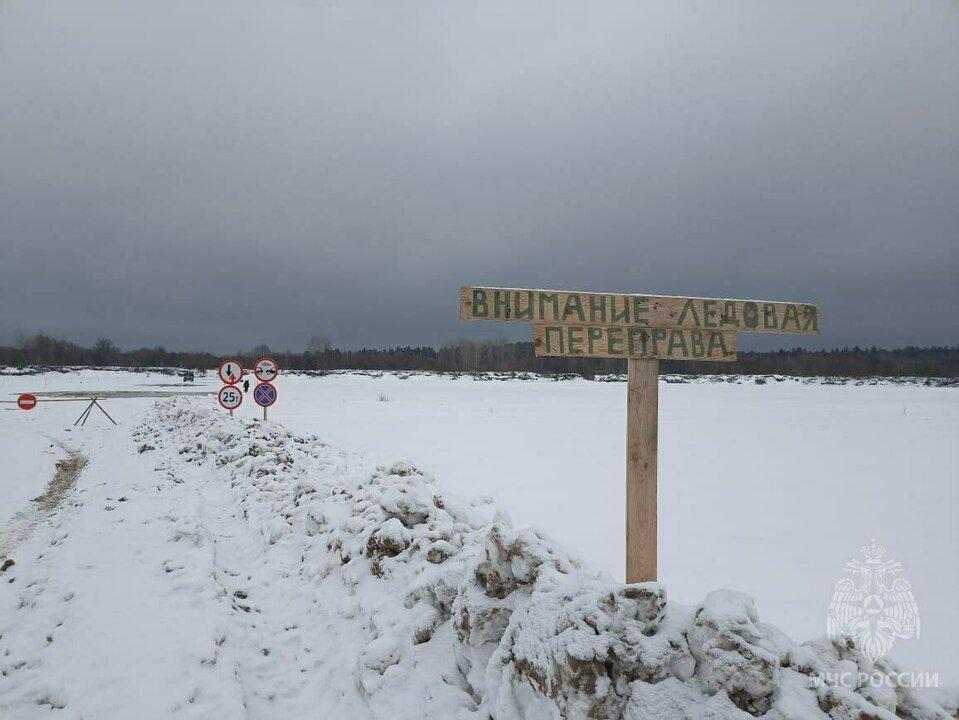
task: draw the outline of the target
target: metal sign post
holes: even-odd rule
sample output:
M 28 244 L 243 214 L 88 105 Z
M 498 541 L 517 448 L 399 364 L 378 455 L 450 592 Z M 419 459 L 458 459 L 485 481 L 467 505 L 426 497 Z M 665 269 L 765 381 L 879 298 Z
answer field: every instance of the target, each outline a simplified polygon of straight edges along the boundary
M 460 318 L 466 320 L 492 320 L 534 323 L 533 342 L 536 356 L 623 358 L 627 360 L 626 487 L 626 581 L 630 583 L 657 580 L 658 360 L 662 359 L 732 362 L 737 358 L 737 332 L 775 332 L 819 334 L 819 306 L 803 303 L 770 302 L 625 294 L 610 294 L 475 287 L 463 287 L 460 291 Z

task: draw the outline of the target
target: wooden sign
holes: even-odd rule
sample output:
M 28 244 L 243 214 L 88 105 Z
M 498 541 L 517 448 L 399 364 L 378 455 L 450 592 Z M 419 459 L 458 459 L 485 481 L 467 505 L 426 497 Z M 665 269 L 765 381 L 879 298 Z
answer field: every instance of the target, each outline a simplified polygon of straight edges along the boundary
M 534 325 L 534 347 L 536 356 L 549 356 L 668 359 L 732 362 L 736 359 L 736 333 L 731 331 L 687 329 L 682 328 L 666 329 L 619 325 Z
M 737 332 L 775 332 L 819 334 L 819 306 L 807 303 L 755 301 L 627 294 L 608 294 L 544 290 L 477 287 L 461 287 L 458 301 L 461 320 L 493 320 L 532 323 L 535 354 L 541 356 L 627 358 L 626 487 L 626 582 L 631 583 L 657 579 L 658 360 L 735 361 L 737 350 Z
M 578 292 L 472 287 L 463 287 L 460 291 L 460 318 L 466 320 L 490 320 L 552 324 L 594 324 L 631 325 L 658 328 L 692 328 L 737 331 L 819 334 L 819 311 L 816 305 L 805 303 L 778 302 L 623 294 L 605 294 Z

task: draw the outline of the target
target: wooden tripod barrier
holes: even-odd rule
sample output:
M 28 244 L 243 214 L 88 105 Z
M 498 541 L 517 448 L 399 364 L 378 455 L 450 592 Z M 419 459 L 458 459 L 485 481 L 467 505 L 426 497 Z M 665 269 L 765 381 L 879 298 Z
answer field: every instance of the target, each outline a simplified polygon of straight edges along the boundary
M 628 359 L 627 393 L 626 523 L 626 583 L 653 581 L 657 580 L 657 471 L 658 449 L 658 391 L 659 359 Z

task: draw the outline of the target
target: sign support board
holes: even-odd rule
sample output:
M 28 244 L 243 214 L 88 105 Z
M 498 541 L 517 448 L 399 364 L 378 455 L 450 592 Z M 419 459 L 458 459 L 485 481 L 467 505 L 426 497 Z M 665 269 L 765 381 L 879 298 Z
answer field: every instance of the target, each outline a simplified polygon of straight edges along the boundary
M 731 362 L 737 358 L 737 332 L 780 332 L 802 334 L 819 334 L 819 306 L 807 303 L 758 301 L 630 294 L 612 294 L 487 287 L 461 287 L 458 299 L 461 320 L 490 320 L 533 323 L 533 346 L 536 356 L 622 358 L 627 360 L 626 473 L 626 582 L 631 583 L 657 580 L 658 380 L 660 359 Z
M 724 330 L 674 329 L 664 329 L 630 325 L 550 325 L 536 324 L 534 328 L 534 347 L 538 356 L 577 356 L 594 357 L 732 361 L 736 359 L 736 333 Z
M 813 304 L 629 294 L 603 294 L 597 293 L 476 287 L 465 287 L 460 289 L 460 318 L 466 320 L 491 320 L 553 324 L 596 324 L 629 325 L 657 328 L 693 328 L 738 331 L 819 334 L 819 308 Z

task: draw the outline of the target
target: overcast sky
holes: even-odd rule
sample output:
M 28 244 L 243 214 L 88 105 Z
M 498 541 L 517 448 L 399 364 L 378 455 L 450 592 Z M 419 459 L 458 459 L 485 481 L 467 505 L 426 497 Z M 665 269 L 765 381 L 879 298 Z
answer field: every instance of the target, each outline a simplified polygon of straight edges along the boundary
M 456 289 L 466 284 L 819 302 L 824 334 L 811 340 L 785 335 L 742 338 L 741 347 L 959 344 L 959 5 L 953 0 L 802 0 L 567 2 L 563 0 L 259 0 L 0 0 L 0 343 L 37 330 L 87 343 L 105 335 L 121 345 L 226 351 L 265 343 L 276 349 L 302 349 L 309 334 L 324 333 L 339 347 L 435 344 L 463 337 L 530 337 L 529 326 L 459 322 Z

